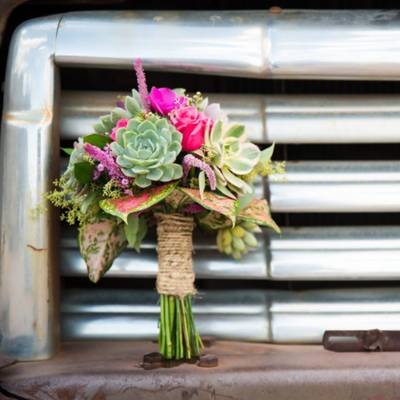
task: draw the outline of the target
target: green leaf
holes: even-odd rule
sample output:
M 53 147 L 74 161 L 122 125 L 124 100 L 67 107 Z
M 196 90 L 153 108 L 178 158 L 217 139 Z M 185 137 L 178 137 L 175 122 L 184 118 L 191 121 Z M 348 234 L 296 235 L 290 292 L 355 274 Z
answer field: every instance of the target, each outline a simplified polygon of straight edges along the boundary
M 61 150 L 65 153 L 70 156 L 72 153 L 74 149 L 72 148 L 61 148 Z
M 107 213 L 120 218 L 126 223 L 128 223 L 128 214 L 134 213 L 145 210 L 163 200 L 172 193 L 178 184 L 178 182 L 174 182 L 141 191 L 140 193 L 135 195 L 122 197 L 118 199 L 107 199 L 100 201 L 100 207 Z
M 107 132 L 107 130 L 105 126 L 100 122 L 94 125 L 94 130 L 96 133 L 103 134 Z
M 136 240 L 136 244 L 135 242 L 134 249 L 138 252 L 140 252 L 140 247 L 143 240 L 147 233 L 147 229 L 148 229 L 146 220 L 144 217 L 140 217 L 139 220 L 139 225 Z
M 238 212 L 238 201 L 233 199 L 218 195 L 212 192 L 204 192 L 203 197 L 201 196 L 200 191 L 196 189 L 184 188 L 179 188 L 182 192 L 189 196 L 193 201 L 201 205 L 208 210 L 215 211 L 227 217 L 231 220 L 233 225 L 235 224 L 237 212 Z
M 278 233 L 282 233 L 279 227 L 271 217 L 269 207 L 267 201 L 264 199 L 253 199 L 248 206 L 241 210 L 238 217 L 239 218 L 244 221 L 250 222 L 262 226 L 266 226 L 271 228 Z
M 229 127 L 229 128 L 225 133 L 224 137 L 233 137 L 238 139 L 245 138 L 245 126 L 243 125 L 238 124 L 234 124 Z
M 127 219 L 127 224 L 124 225 L 124 230 L 126 238 L 128 242 L 129 246 L 134 247 L 136 243 L 138 230 L 139 226 L 139 218 L 137 214 L 130 214 Z
M 94 165 L 86 161 L 82 161 L 74 164 L 74 175 L 77 180 L 82 184 L 89 184 L 92 180 L 93 173 L 94 169 Z
M 127 244 L 122 226 L 116 219 L 109 219 L 104 218 L 96 222 L 84 225 L 79 228 L 79 235 L 78 239 L 81 254 L 86 263 L 89 277 L 90 280 L 95 283 L 101 278 L 112 265 L 115 258 L 120 254 Z
M 129 116 L 129 113 L 125 110 L 123 108 L 117 107 L 113 109 L 111 113 L 111 119 L 114 124 L 116 124 L 119 120 L 130 117 Z
M 128 111 L 134 116 L 142 111 L 141 106 L 140 108 L 140 103 L 137 102 L 133 97 L 127 96 L 125 100 L 125 106 Z
M 264 165 L 271 160 L 274 150 L 275 144 L 274 142 L 272 145 L 265 149 L 261 151 L 260 156 L 260 162 Z
M 102 149 L 104 148 L 106 144 L 108 144 L 112 142 L 111 138 L 105 135 L 94 133 L 96 134 L 91 134 L 83 137 L 84 144 L 85 143 L 89 143 L 93 145 Z
M 203 213 L 198 214 L 197 218 L 197 222 L 198 222 L 201 228 L 208 230 L 216 230 L 226 228 L 228 228 L 232 226 L 231 220 L 225 216 L 221 214 L 214 211 L 208 211 Z
M 88 213 L 86 212 L 90 209 L 89 208 L 96 204 L 100 197 L 99 193 L 98 193 L 94 191 L 87 194 L 85 198 L 82 202 L 80 206 L 82 213 Z
M 206 181 L 205 178 L 205 172 L 203 171 L 202 170 L 199 174 L 198 179 L 199 185 L 199 189 L 201 198 L 203 198 L 203 193 L 204 195 Z
M 223 125 L 222 121 L 218 120 L 214 125 L 210 134 L 210 141 L 212 145 L 216 145 L 221 141 L 222 135 L 222 129 Z
M 105 115 L 100 117 L 101 122 L 105 128 L 106 128 L 107 132 L 111 131 L 114 126 L 113 121 L 112 123 L 111 116 L 109 115 Z

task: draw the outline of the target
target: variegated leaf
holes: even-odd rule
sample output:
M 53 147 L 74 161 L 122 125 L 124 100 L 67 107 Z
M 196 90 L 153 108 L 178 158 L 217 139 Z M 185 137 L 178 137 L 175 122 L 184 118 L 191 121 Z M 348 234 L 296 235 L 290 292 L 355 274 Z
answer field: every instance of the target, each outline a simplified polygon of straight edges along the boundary
M 184 188 L 179 188 L 182 192 L 189 196 L 193 201 L 199 204 L 205 208 L 209 210 L 217 212 L 229 218 L 232 222 L 232 224 L 235 224 L 236 218 L 238 211 L 238 201 L 227 197 L 218 195 L 212 192 L 204 192 L 202 197 L 200 191 L 196 189 Z
M 116 219 L 102 219 L 93 223 L 87 224 L 79 228 L 79 242 L 80 252 L 87 265 L 88 275 L 90 280 L 95 283 L 103 276 L 112 265 L 115 258 L 120 254 L 127 244 L 123 228 L 123 224 L 119 223 Z
M 107 213 L 120 218 L 126 223 L 129 214 L 145 210 L 163 200 L 173 192 L 178 183 L 179 182 L 174 182 L 144 190 L 138 194 L 129 196 L 125 196 L 118 199 L 108 199 L 100 201 L 100 207 Z
M 271 217 L 269 207 L 267 201 L 264 199 L 253 199 L 247 207 L 243 208 L 240 212 L 238 217 L 243 220 L 255 223 L 258 225 L 265 226 L 272 228 L 276 233 L 282 233 L 279 227 Z

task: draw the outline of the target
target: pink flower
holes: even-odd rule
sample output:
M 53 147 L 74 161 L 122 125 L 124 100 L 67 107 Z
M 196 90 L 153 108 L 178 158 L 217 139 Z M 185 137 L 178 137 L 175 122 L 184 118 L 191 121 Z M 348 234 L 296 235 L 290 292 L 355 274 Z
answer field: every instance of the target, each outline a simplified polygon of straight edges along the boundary
M 203 145 L 205 133 L 212 125 L 212 121 L 196 108 L 192 106 L 188 106 L 177 109 L 170 114 L 170 118 L 171 122 L 182 135 L 182 149 L 187 152 L 193 151 L 198 149 Z
M 187 100 L 185 96 L 179 96 L 172 90 L 168 88 L 159 88 L 153 87 L 150 92 L 148 99 L 152 110 L 162 115 L 166 115 L 170 113 L 170 112 L 187 104 Z
M 111 139 L 115 141 L 116 139 L 116 134 L 118 130 L 119 129 L 127 126 L 129 121 L 127 118 L 123 118 L 125 119 L 120 119 L 119 122 L 118 120 L 116 125 L 112 130 L 112 131 L 110 135 Z

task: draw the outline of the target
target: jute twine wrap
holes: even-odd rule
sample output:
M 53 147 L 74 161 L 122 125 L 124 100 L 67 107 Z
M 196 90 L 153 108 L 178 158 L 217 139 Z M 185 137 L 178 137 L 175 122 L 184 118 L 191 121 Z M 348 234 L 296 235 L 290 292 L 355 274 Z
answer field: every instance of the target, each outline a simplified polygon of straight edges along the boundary
M 157 222 L 157 232 L 158 242 L 157 246 L 158 258 L 157 290 L 159 294 L 173 295 L 182 298 L 187 295 L 193 295 L 197 292 L 194 286 L 195 275 L 193 271 L 193 264 L 192 253 L 193 249 L 192 242 L 192 232 L 194 228 L 194 222 L 192 217 L 187 217 L 180 214 L 169 214 L 157 213 L 155 215 Z

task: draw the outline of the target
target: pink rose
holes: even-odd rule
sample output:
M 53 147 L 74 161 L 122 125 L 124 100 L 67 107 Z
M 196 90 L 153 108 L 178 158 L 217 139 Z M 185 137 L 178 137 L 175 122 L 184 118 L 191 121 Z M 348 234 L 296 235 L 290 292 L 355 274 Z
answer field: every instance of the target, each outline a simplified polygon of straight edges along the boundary
M 115 141 L 116 139 L 116 134 L 118 130 L 119 129 L 127 126 L 129 120 L 126 118 L 118 120 L 116 125 L 112 130 L 110 135 L 111 139 Z
M 171 122 L 182 135 L 182 149 L 187 152 L 193 151 L 198 149 L 204 144 L 204 137 L 206 130 L 210 128 L 213 122 L 202 113 L 192 106 L 188 106 L 177 109 L 170 114 L 170 118 Z
M 148 99 L 152 110 L 162 115 L 166 115 L 170 113 L 170 112 L 187 104 L 187 100 L 185 96 L 179 96 L 172 90 L 168 88 L 159 88 L 153 87 L 150 92 Z

